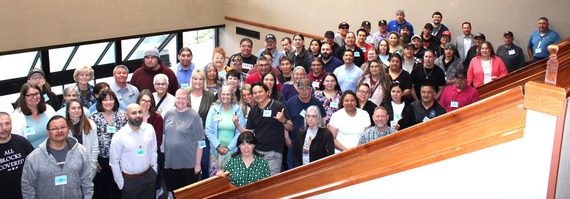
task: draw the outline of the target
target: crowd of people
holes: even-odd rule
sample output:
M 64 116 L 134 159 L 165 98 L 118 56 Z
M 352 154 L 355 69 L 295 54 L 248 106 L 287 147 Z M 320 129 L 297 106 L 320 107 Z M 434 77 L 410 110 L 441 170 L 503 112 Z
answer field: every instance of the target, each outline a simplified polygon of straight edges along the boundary
M 272 34 L 265 35 L 265 46 L 252 55 L 253 41 L 246 37 L 239 42 L 240 51 L 227 58 L 223 48 L 214 49 L 211 63 L 203 67 L 192 64 L 193 52 L 188 46 L 178 50 L 178 65 L 168 67 L 161 61 L 157 48 L 145 50 L 143 65 L 133 73 L 128 83 L 129 69 L 123 65 L 117 65 L 113 71 L 114 81 L 91 85 L 95 71 L 89 66 L 78 67 L 73 74 L 76 85 L 65 88 L 61 104 L 51 89 L 41 68 L 31 70 L 13 110 L 0 110 L 0 174 L 3 180 L 0 192 L 11 198 L 91 198 L 152 198 L 162 193 L 162 181 L 169 192 L 212 176 L 229 176 L 232 185 L 239 187 L 356 147 L 479 101 L 476 88 L 525 66 L 525 57 L 521 48 L 513 44 L 514 34 L 508 30 L 503 35 L 505 42 L 495 50 L 482 33 L 472 35 L 470 22 L 462 23 L 462 33 L 453 40 L 450 31 L 442 22 L 442 13 L 434 12 L 430 23 L 425 24 L 418 35 L 414 35 L 414 26 L 406 20 L 404 11 L 398 9 L 395 20 L 378 20 L 378 32 L 371 32 L 371 22 L 365 21 L 353 32 L 347 22 L 339 23 L 338 32 L 325 31 L 324 40 L 312 39 L 308 48 L 304 47 L 305 37 L 300 33 L 280 39 L 283 51 L 277 49 L 277 38 Z M 527 52 L 532 62 L 548 57 L 547 46 L 560 40 L 557 34 L 548 28 L 548 19 L 543 17 L 538 20 L 538 28 L 529 39 Z

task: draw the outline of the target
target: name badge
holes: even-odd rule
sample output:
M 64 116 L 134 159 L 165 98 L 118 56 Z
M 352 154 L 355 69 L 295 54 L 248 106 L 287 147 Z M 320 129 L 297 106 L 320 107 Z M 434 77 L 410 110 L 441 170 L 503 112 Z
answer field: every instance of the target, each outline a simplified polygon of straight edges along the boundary
M 55 180 L 55 184 L 56 186 L 60 185 L 64 185 L 67 184 L 67 175 L 59 175 L 61 176 L 56 176 L 54 182 Z
M 138 148 L 136 151 L 136 156 L 141 157 L 139 156 L 144 156 L 145 154 L 145 152 L 143 148 Z
M 106 129 L 108 133 L 115 133 L 116 131 L 116 127 L 111 125 L 108 125 Z
M 450 106 L 453 108 L 458 108 L 458 102 L 456 101 L 451 101 Z
M 319 82 L 317 81 L 313 81 L 312 83 L 312 87 L 318 88 L 319 86 Z
M 541 53 L 541 48 L 536 48 L 535 51 L 536 54 Z
M 354 57 L 360 57 L 360 52 L 356 51 L 354 53 Z
M 508 55 L 514 55 L 515 54 L 515 50 L 513 49 L 512 49 L 508 51 Z
M 395 115 L 394 113 L 394 121 L 398 121 L 402 118 L 401 114 L 396 113 Z
M 271 117 L 272 113 L 272 111 L 270 110 L 263 110 L 263 117 Z
M 336 102 L 330 102 L 330 107 L 333 108 L 338 108 L 338 103 Z
M 428 117 L 424 117 L 422 121 L 425 122 L 429 120 L 429 118 Z
M 46 94 L 43 95 L 44 101 L 48 101 L 49 100 L 49 96 Z
M 350 83 L 351 82 L 354 80 L 354 77 L 350 76 L 348 76 L 347 79 Z
M 306 113 L 305 109 L 304 111 L 303 109 L 300 113 L 301 116 L 304 117 L 305 117 Z
M 35 134 L 35 130 L 34 127 L 26 127 L 24 130 L 24 135 L 26 136 L 33 135 Z
M 189 87 L 189 84 L 187 83 L 182 83 L 181 86 L 181 88 L 185 89 Z
M 219 114 L 215 114 L 213 117 L 214 121 L 220 121 L 221 119 L 221 115 Z
M 198 143 L 200 148 L 205 148 L 206 147 L 206 143 L 205 140 L 200 140 L 202 141 L 198 141 L 200 142 Z
M 361 47 L 361 49 L 363 52 L 367 50 L 366 49 L 365 47 Z

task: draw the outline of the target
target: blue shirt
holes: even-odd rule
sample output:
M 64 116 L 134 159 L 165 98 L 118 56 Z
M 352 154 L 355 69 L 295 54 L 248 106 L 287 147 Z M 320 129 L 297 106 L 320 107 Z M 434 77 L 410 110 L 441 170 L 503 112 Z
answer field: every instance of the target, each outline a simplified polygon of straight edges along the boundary
M 181 85 L 184 84 L 189 87 L 190 85 L 192 73 L 195 67 L 195 63 L 191 63 L 188 69 L 189 70 L 184 70 L 180 63 L 177 66 L 176 71 L 175 71 L 178 82 L 180 88 L 185 88 Z
M 398 24 L 397 20 L 392 20 L 387 24 L 388 28 L 387 30 L 388 32 L 392 32 L 393 31 L 398 33 L 398 35 L 400 35 L 400 31 L 403 26 L 404 25 L 408 25 L 410 28 L 410 36 L 414 36 L 414 29 L 411 23 L 410 23 L 406 21 L 405 20 L 403 24 Z
M 343 65 L 343 61 L 331 55 L 332 57 L 330 61 L 324 64 L 323 69 L 327 72 L 334 72 L 335 69 L 342 65 Z
M 290 134 L 290 138 L 294 141 L 297 135 L 299 130 L 305 123 L 305 115 L 307 108 L 313 105 L 318 106 L 321 116 L 326 116 L 326 113 L 321 102 L 316 98 L 312 96 L 308 103 L 303 103 L 299 98 L 297 94 L 287 101 L 286 105 L 286 109 L 288 112 L 290 117 L 293 124 L 293 129 Z
M 531 48 L 533 52 L 533 57 L 535 57 L 535 59 L 541 59 L 545 58 L 549 56 L 549 52 L 547 48 L 549 44 L 550 45 L 556 43 L 560 41 L 560 39 L 559 35 L 555 32 L 549 29 L 543 36 L 541 36 L 539 30 L 534 31 L 531 36 L 528 43 L 528 48 Z
M 356 88 L 357 84 L 363 73 L 363 72 L 360 68 L 353 64 L 351 67 L 347 67 L 343 65 L 334 70 L 334 73 L 337 78 L 339 86 L 340 86 L 342 92 L 349 90 L 356 92 Z

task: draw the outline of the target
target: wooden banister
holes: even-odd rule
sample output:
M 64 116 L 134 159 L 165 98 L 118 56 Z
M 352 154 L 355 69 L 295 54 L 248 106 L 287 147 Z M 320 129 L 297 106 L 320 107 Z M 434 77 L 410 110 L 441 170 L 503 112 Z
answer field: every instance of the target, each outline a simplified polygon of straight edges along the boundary
M 215 176 L 209 178 L 176 190 L 174 192 L 175 197 L 183 199 L 186 198 L 204 198 L 221 192 L 235 189 L 235 187 L 230 184 L 228 177 L 224 178 Z M 229 176 L 231 174 L 228 172 L 226 172 L 226 176 Z
M 324 36 L 317 35 L 305 32 L 297 31 L 285 28 L 275 26 L 261 23 L 242 19 L 228 16 L 224 16 L 226 20 L 233 21 L 245 24 L 256 26 L 263 28 L 274 30 L 282 32 L 289 33 L 292 35 L 298 33 L 300 33 L 304 35 L 304 37 L 312 38 L 322 40 L 324 39 Z M 324 35 L 324 31 L 322 34 Z

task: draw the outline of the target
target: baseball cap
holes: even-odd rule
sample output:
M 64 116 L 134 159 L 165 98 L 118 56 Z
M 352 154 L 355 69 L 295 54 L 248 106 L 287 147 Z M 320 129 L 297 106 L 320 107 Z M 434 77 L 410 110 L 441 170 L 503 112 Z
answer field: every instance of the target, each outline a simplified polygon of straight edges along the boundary
M 475 35 L 474 38 L 475 39 L 482 38 L 480 39 L 486 40 L 486 38 L 484 34 L 483 33 L 479 33 Z
M 242 55 L 235 55 L 230 58 L 231 62 L 242 62 L 243 60 L 241 56 Z
M 311 81 L 309 79 L 305 78 L 301 79 L 298 83 L 298 88 L 312 88 L 311 83 Z
M 405 15 L 404 11 L 402 10 L 398 10 L 397 9 L 396 14 L 400 14 Z
M 503 35 L 503 36 L 510 35 L 512 37 L 514 37 L 513 33 L 510 31 L 506 31 Z
M 368 21 L 364 21 L 361 23 L 361 27 L 366 26 L 370 27 L 371 25 L 372 24 Z
M 451 37 L 451 35 L 450 31 L 443 31 L 442 34 L 442 36 L 446 36 Z
M 415 35 L 411 37 L 411 41 L 412 40 L 416 38 L 420 39 L 421 41 L 422 39 L 419 35 Z
M 410 26 L 406 24 L 404 24 L 401 28 L 401 29 L 405 29 L 410 30 Z
M 30 78 L 34 73 L 38 73 L 42 75 L 44 78 L 45 76 L 45 74 L 42 69 L 38 68 L 33 68 L 35 69 L 30 70 L 27 77 L 29 80 Z
M 338 26 L 338 28 L 340 28 L 344 27 L 349 28 L 349 24 L 345 22 L 341 22 Z
M 379 20 L 378 24 L 379 26 L 383 25 L 387 25 L 387 21 L 383 19 L 381 20 Z
M 267 34 L 265 38 L 266 42 L 267 40 L 271 40 L 276 41 L 276 37 L 272 34 Z
M 335 36 L 334 32 L 329 30 L 330 31 L 326 31 L 324 35 L 325 38 L 334 38 Z
M 449 43 L 447 43 L 446 45 L 445 43 L 444 49 L 455 49 L 455 46 L 453 44 Z
M 411 47 L 415 50 L 416 49 L 414 44 L 410 43 L 409 43 L 405 45 L 405 49 L 408 49 L 406 48 Z
M 455 75 L 456 79 L 457 77 L 462 78 L 466 78 L 467 74 L 465 70 L 460 68 L 461 69 L 457 69 Z

